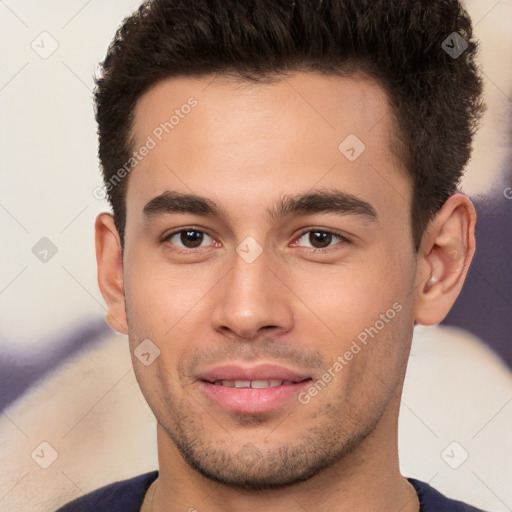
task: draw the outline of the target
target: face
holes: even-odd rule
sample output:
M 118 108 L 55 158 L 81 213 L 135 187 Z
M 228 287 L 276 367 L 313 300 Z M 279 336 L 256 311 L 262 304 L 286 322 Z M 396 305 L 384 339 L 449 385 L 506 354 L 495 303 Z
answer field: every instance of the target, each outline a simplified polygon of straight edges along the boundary
M 412 336 L 416 266 L 410 224 L 411 181 L 389 149 L 393 133 L 392 118 L 383 89 L 368 79 L 298 74 L 277 82 L 257 85 L 219 79 L 172 78 L 157 85 L 140 99 L 134 115 L 135 149 L 149 147 L 129 176 L 126 199 L 127 211 L 123 273 L 126 317 L 132 354 L 144 339 L 146 351 L 160 356 L 147 366 L 133 356 L 137 380 L 172 448 L 202 475 L 228 485 L 255 488 L 286 486 L 301 481 L 340 461 L 371 435 L 393 438 L 395 432 L 383 432 L 382 418 L 397 402 L 395 391 L 400 390 Z

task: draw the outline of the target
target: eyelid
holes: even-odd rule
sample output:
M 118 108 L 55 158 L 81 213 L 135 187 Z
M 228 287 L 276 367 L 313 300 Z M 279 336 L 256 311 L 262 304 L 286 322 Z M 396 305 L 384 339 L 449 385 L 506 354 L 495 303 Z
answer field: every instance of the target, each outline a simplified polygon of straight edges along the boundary
M 307 233 L 318 232 L 334 235 L 342 241 L 326 248 L 300 247 L 308 252 L 325 253 L 337 250 L 336 247 L 339 245 L 351 244 L 352 243 L 349 237 L 343 233 L 333 229 L 309 227 L 301 230 L 298 235 L 295 236 L 292 243 L 294 244 Z M 161 239 L 161 243 L 169 242 L 172 237 L 186 231 L 196 231 L 210 237 L 215 244 L 221 244 L 211 235 L 204 229 L 194 226 L 186 226 L 174 230 L 164 235 Z M 207 249 L 213 245 L 189 249 L 172 244 L 176 252 L 188 253 L 197 252 L 202 249 Z
M 333 229 L 309 227 L 301 230 L 292 243 L 296 243 L 305 234 L 313 232 L 319 232 L 333 235 L 339 238 L 342 241 L 326 248 L 302 247 L 302 249 L 308 252 L 326 253 L 337 250 L 339 250 L 335 248 L 340 245 L 350 244 L 352 243 L 349 237 L 345 234 Z
M 160 243 L 168 243 L 172 237 L 186 231 L 195 231 L 203 234 L 210 237 L 216 244 L 220 244 L 213 236 L 208 233 L 205 229 L 193 226 L 187 226 L 175 229 L 161 237 Z M 178 252 L 186 253 L 197 252 L 202 249 L 206 249 L 209 247 L 201 247 L 190 249 L 185 247 L 183 248 L 174 244 L 171 244 L 175 249 Z

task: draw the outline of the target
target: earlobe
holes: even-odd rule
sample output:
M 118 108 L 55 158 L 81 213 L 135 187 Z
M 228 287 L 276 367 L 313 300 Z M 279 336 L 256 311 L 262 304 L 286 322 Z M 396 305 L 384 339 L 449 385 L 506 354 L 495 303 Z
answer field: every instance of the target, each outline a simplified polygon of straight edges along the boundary
M 476 220 L 476 212 L 470 200 L 462 194 L 456 193 L 448 199 L 435 217 L 430 223 L 424 235 L 418 256 L 417 285 L 415 319 L 418 324 L 427 325 L 437 325 L 445 318 L 462 289 L 475 249 L 474 231 Z
M 96 255 L 98 271 L 97 277 L 99 286 L 107 306 L 107 310 L 106 321 L 113 329 L 123 334 L 128 334 L 125 309 L 124 287 L 123 282 L 123 268 L 121 244 L 119 235 L 115 226 L 112 215 L 106 213 L 102 213 L 96 218 L 95 229 Z

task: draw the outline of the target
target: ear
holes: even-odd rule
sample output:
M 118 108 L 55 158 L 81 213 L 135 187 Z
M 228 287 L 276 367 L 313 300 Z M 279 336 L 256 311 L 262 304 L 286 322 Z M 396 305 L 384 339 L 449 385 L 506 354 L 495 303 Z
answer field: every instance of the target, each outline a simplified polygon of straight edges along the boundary
M 115 330 L 123 334 L 128 334 L 126 318 L 123 278 L 123 268 L 121 244 L 119 235 L 114 223 L 113 216 L 107 213 L 102 213 L 96 219 L 95 228 L 96 255 L 98 270 L 98 283 L 102 294 L 107 305 L 108 312 L 106 316 L 107 323 Z
M 453 305 L 461 290 L 475 251 L 475 237 L 476 211 L 470 200 L 463 194 L 456 192 L 446 202 L 430 223 L 423 237 L 419 251 L 416 279 L 416 291 L 415 322 L 422 325 L 436 325 L 443 321 Z

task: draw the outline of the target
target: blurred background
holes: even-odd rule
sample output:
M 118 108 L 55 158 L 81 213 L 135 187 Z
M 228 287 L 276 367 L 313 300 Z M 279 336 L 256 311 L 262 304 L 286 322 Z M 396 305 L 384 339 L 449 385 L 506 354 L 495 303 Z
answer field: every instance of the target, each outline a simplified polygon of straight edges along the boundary
M 156 468 L 154 420 L 135 383 L 126 338 L 113 333 L 104 321 L 105 307 L 96 282 L 93 226 L 96 215 L 110 207 L 95 191 L 101 186 L 92 98 L 93 78 L 117 27 L 139 4 L 139 0 L 45 0 L 0 0 L 0 44 L 2 60 L 0 71 L 0 230 L 2 237 L 0 287 L 0 511 L 50 511 L 65 502 L 106 483 Z M 512 447 L 510 443 L 512 408 L 512 167 L 511 163 L 512 59 L 512 0 L 467 0 L 467 6 L 481 42 L 480 56 L 488 106 L 462 188 L 474 201 L 478 211 L 477 254 L 459 300 L 441 327 L 417 329 L 404 397 L 400 435 L 403 473 L 423 479 L 446 493 L 496 511 L 512 510 Z

